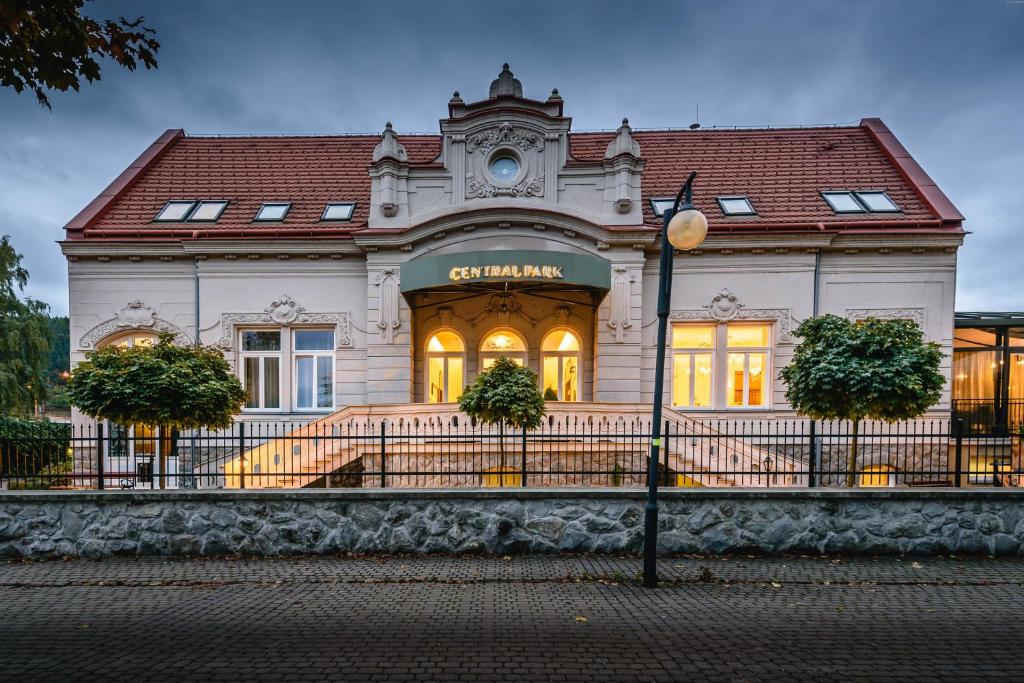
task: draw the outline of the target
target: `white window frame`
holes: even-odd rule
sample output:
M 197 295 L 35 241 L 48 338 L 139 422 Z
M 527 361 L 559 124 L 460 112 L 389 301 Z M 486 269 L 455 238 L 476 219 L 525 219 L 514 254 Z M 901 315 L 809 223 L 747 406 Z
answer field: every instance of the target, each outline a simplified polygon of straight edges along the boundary
M 318 327 L 291 329 L 290 344 L 291 356 L 289 360 L 291 371 L 292 395 L 292 404 L 294 412 L 334 412 L 336 400 L 335 374 L 336 370 L 335 338 L 336 330 L 332 328 Z M 305 357 L 313 358 L 314 368 L 314 382 L 316 377 L 316 372 L 319 358 L 325 357 L 330 359 L 331 369 L 330 373 L 331 379 L 330 405 L 326 407 L 314 406 L 300 406 L 298 398 L 298 360 Z M 306 331 L 331 332 L 331 350 L 296 350 L 295 338 L 297 334 Z M 318 395 L 314 384 L 314 402 Z
M 716 378 L 716 373 L 718 365 L 717 352 L 719 345 L 719 323 L 712 321 L 695 321 L 691 323 L 674 323 L 672 327 L 710 327 L 714 328 L 712 340 L 714 345 L 710 348 L 692 347 L 675 347 L 673 341 L 674 334 L 670 331 L 668 342 L 670 349 L 670 371 L 671 381 L 669 401 L 674 409 L 690 411 L 708 411 L 716 409 L 718 389 Z M 692 405 L 695 392 L 696 369 L 695 358 L 696 354 L 711 355 L 711 394 L 708 406 L 696 407 Z M 677 356 L 688 356 L 690 368 L 690 384 L 689 391 L 691 406 L 675 405 L 675 375 L 674 370 Z
M 720 323 L 720 338 L 723 353 L 722 366 L 726 368 L 720 380 L 723 385 L 724 410 L 766 410 L 771 408 L 773 387 L 772 382 L 772 343 L 774 331 L 773 325 L 768 322 L 745 321 Z M 728 347 L 727 334 L 729 326 L 736 327 L 768 327 L 768 345 L 756 347 Z M 728 405 L 728 378 L 727 373 L 732 372 L 728 362 L 728 357 L 733 354 L 742 354 L 744 358 L 743 391 L 743 405 Z M 750 355 L 763 353 L 765 357 L 762 382 L 763 403 L 757 405 L 749 405 Z
M 284 357 L 284 328 L 265 328 L 247 327 L 237 329 L 238 359 L 238 376 L 247 392 L 245 358 L 260 358 L 259 367 L 259 389 L 257 393 L 259 407 L 243 407 L 243 413 L 279 413 L 285 410 L 282 388 Z M 280 336 L 280 349 L 276 351 L 244 351 L 243 337 L 246 332 L 277 332 Z M 265 383 L 266 362 L 262 359 L 267 357 L 276 357 L 278 361 L 278 407 L 274 408 L 264 407 L 266 397 Z
M 673 322 L 673 328 L 688 326 L 699 327 L 714 326 L 713 348 L 673 348 L 671 330 L 667 341 L 669 354 L 669 372 L 671 379 L 669 390 L 669 403 L 674 409 L 697 412 L 704 411 L 767 411 L 772 409 L 774 386 L 773 366 L 774 362 L 774 322 L 751 320 L 722 322 L 702 320 L 695 320 L 691 322 Z M 695 354 L 711 354 L 711 406 L 705 407 L 677 406 L 674 402 L 674 369 L 676 356 L 686 354 L 690 359 L 690 394 L 692 403 L 696 377 Z M 744 380 L 743 393 L 745 404 L 737 406 L 728 404 L 728 357 L 730 353 L 744 354 Z M 737 327 L 768 327 L 768 347 L 728 347 L 728 329 L 730 325 Z M 764 377 L 762 387 L 764 402 L 759 405 L 746 405 L 749 400 L 749 357 L 750 353 L 765 353 Z

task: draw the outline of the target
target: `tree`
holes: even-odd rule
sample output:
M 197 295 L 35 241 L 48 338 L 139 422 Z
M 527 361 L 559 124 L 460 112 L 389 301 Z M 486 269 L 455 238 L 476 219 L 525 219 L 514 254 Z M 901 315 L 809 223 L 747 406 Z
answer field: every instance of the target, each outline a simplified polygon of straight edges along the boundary
M 47 320 L 48 305 L 30 298 L 23 300 L 17 295 L 28 283 L 29 273 L 21 264 L 22 256 L 16 252 L 7 235 L 0 238 L 0 414 L 31 415 L 37 402 L 46 398 L 45 378 L 51 343 L 51 336 Z
M 545 401 L 537 387 L 538 381 L 536 373 L 508 358 L 498 358 L 488 369 L 478 375 L 473 384 L 467 388 L 459 399 L 459 407 L 467 415 L 485 424 L 499 426 L 500 472 L 505 472 L 505 452 L 504 437 L 506 425 L 519 429 L 534 429 L 540 426 L 545 410 Z
M 814 419 L 835 419 L 851 421 L 853 428 L 847 468 L 847 485 L 852 487 L 855 482 L 860 422 L 865 419 L 876 419 L 890 422 L 918 417 L 939 400 L 944 378 L 939 369 L 942 355 L 937 344 L 923 341 L 921 329 L 913 321 L 868 319 L 862 322 L 854 322 L 832 314 L 805 320 L 795 332 L 802 340 L 796 348 L 792 362 L 780 372 L 787 389 L 786 398 L 797 411 Z
M 91 83 L 101 79 L 101 70 L 97 59 L 109 58 L 133 72 L 140 63 L 148 69 L 155 68 L 159 44 L 153 36 L 155 32 L 144 25 L 142 16 L 131 21 L 122 17 L 115 20 L 95 20 L 80 14 L 86 0 L 0 0 L 0 84 L 13 88 L 20 93 L 27 89 L 33 92 L 41 105 L 51 108 L 45 90 L 78 91 L 82 78 Z
M 76 367 L 68 386 L 70 402 L 88 416 L 125 425 L 142 424 L 171 431 L 171 454 L 175 453 L 178 430 L 202 428 L 218 429 L 229 427 L 246 399 L 245 391 L 220 351 L 211 347 L 187 347 L 174 344 L 174 334 L 162 333 L 157 343 L 150 346 L 108 347 L 89 353 L 86 360 Z M 167 471 L 162 463 L 161 471 Z

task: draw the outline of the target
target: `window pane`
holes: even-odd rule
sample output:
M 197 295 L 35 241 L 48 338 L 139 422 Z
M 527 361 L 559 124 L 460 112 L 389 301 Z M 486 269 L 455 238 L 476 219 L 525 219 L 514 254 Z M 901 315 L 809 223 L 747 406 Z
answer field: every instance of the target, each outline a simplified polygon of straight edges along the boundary
M 296 400 L 298 408 L 309 408 L 313 407 L 313 374 L 314 358 L 309 356 L 296 357 Z
M 259 408 L 259 367 L 260 359 L 255 357 L 246 357 L 244 360 L 244 383 L 247 397 L 245 404 L 245 408 Z
M 995 389 L 999 366 L 998 361 L 999 353 L 992 351 L 976 351 L 954 350 L 953 357 L 953 399 L 993 399 L 997 393 Z M 1018 398 L 1012 394 L 1010 398 Z
M 552 396 L 548 392 L 553 392 L 554 399 L 549 398 L 546 400 L 558 400 L 558 356 L 545 356 L 543 359 L 542 377 L 543 375 L 543 390 L 546 396 Z
M 242 351 L 281 351 L 280 335 L 280 331 L 246 331 L 242 333 Z
M 715 329 L 715 325 L 674 325 L 672 332 L 672 344 L 673 348 L 714 348 Z
M 295 350 L 299 351 L 316 350 L 333 350 L 333 331 L 329 330 L 299 330 L 294 333 Z
M 856 201 L 851 192 L 838 192 L 834 193 L 824 193 L 824 196 L 835 212 L 864 212 L 864 208 Z
M 720 201 L 723 212 L 727 215 L 749 215 L 754 214 L 752 206 L 747 198 L 721 198 Z
M 188 221 L 212 221 L 217 220 L 226 206 L 227 202 L 220 201 L 204 202 L 199 203 L 195 210 L 188 217 Z
M 317 407 L 322 408 L 330 408 L 333 404 L 333 358 L 329 356 L 320 356 L 316 358 L 317 366 Z
M 191 201 L 183 201 L 179 202 L 168 202 L 158 215 L 156 216 L 155 220 L 160 221 L 172 221 L 183 220 L 195 202 Z
M 748 355 L 748 405 L 753 406 L 764 406 L 766 403 L 767 393 L 765 387 L 767 364 L 767 355 L 763 353 L 753 353 Z
M 562 401 L 575 401 L 579 400 L 578 392 L 579 378 L 578 358 L 575 356 L 562 357 Z
M 521 352 L 526 350 L 525 342 L 516 333 L 509 331 L 496 331 L 485 338 L 481 346 L 481 350 L 487 352 Z
M 546 336 L 542 344 L 542 350 L 547 351 L 579 351 L 580 347 L 579 341 L 576 335 L 570 331 L 560 330 L 551 333 Z
M 895 212 L 899 210 L 897 206 L 892 202 L 884 192 L 859 192 L 858 196 L 864 203 L 870 211 L 877 212 Z
M 140 424 L 135 424 L 133 429 L 134 443 L 134 453 L 136 457 L 153 457 L 156 452 L 156 432 L 154 428 Z
M 694 394 L 693 407 L 698 408 L 706 408 L 711 407 L 712 381 L 712 354 L 694 354 L 694 365 L 695 369 L 694 378 Z
M 288 211 L 290 204 L 263 204 L 257 214 L 254 220 L 265 220 L 270 221 L 283 219 Z
M 333 203 L 327 205 L 321 220 L 350 220 L 354 210 L 354 204 L 350 203 Z
M 691 354 L 678 353 L 673 355 L 673 370 L 672 387 L 673 391 L 672 404 L 679 407 L 691 407 L 690 397 L 691 375 Z
M 428 352 L 460 352 L 464 350 L 464 345 L 461 338 L 455 333 L 448 331 L 440 331 L 430 337 L 427 346 Z
M 440 403 L 444 402 L 444 398 L 443 389 L 445 380 L 444 373 L 444 357 L 428 357 L 428 376 L 427 403 Z
M 447 400 L 451 402 L 457 401 L 461 395 L 464 389 L 463 374 L 463 359 L 460 357 L 451 357 L 447 359 L 448 367 L 447 366 L 448 375 L 447 379 L 448 389 Z
M 264 402 L 264 408 L 273 409 L 280 408 L 280 360 L 276 357 L 264 357 Z
M 745 405 L 744 396 L 745 354 L 741 353 L 729 353 L 728 358 L 727 387 L 727 405 L 732 407 Z
M 769 333 L 771 329 L 769 325 L 728 325 L 727 330 L 727 347 L 765 347 L 769 346 Z

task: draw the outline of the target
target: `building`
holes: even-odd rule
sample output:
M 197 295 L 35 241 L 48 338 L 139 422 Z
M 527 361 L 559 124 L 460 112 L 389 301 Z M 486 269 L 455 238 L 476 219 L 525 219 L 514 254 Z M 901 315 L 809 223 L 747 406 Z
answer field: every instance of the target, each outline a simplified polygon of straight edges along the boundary
M 675 259 L 666 404 L 684 413 L 767 417 L 791 414 L 777 375 L 793 354 L 795 325 L 812 314 L 912 319 L 951 357 L 956 253 L 964 238 L 963 217 L 879 119 L 864 119 L 859 125 L 792 129 L 633 130 L 625 118 L 615 132 L 574 132 L 557 89 L 543 100 L 528 99 L 506 64 L 485 98 L 469 102 L 454 92 L 437 135 L 403 135 L 389 123 L 380 135 L 209 137 L 168 130 L 68 225 L 61 246 L 68 260 L 73 363 L 100 345 L 147 342 L 158 330 L 221 347 L 250 393 L 243 420 L 309 420 L 350 406 L 449 403 L 494 358 L 507 355 L 536 370 L 549 400 L 647 404 L 653 395 L 657 266 L 661 212 L 691 169 L 699 172 L 693 200 L 709 218 L 710 234 L 701 248 Z M 948 391 L 937 409 L 950 409 Z

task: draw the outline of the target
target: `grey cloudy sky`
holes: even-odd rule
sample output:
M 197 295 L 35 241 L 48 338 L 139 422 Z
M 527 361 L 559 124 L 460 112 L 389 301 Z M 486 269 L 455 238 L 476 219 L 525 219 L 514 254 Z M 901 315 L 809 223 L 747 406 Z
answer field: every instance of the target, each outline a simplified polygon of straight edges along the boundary
M 510 62 L 527 95 L 541 99 L 558 86 L 576 130 L 613 129 L 625 114 L 636 128 L 681 127 L 692 122 L 697 101 L 704 126 L 854 123 L 867 116 L 880 116 L 967 217 L 970 234 L 959 258 L 957 309 L 1024 309 L 1024 190 L 1024 0 L 749 1 L 488 2 L 484 1 L 378 2 L 148 2 L 97 0 L 85 8 L 94 17 L 143 14 L 162 42 L 158 71 L 129 73 L 107 64 L 101 81 L 76 93 L 52 95 L 52 113 L 37 105 L 33 96 L 0 90 L 0 233 L 11 233 L 31 272 L 30 295 L 49 303 L 58 314 L 67 312 L 66 265 L 55 242 L 63 237 L 62 226 L 167 128 L 183 128 L 190 133 L 350 133 L 379 131 L 389 118 L 400 132 L 434 131 L 455 88 L 467 99 L 481 99 L 504 61 Z

